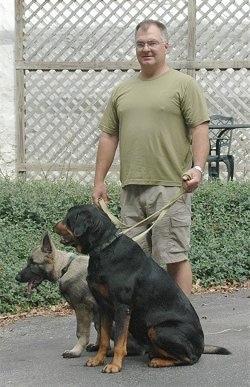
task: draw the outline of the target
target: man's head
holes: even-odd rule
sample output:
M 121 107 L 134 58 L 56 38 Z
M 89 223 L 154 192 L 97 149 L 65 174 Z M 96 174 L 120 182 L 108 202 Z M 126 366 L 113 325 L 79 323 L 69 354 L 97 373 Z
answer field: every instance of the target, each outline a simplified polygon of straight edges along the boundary
M 139 29 L 146 31 L 151 25 L 153 25 L 157 27 L 160 31 L 162 36 L 162 40 L 165 42 L 168 42 L 168 35 L 166 27 L 163 23 L 156 20 L 150 19 L 148 19 L 141 22 L 136 26 L 135 33 L 135 40 Z
M 150 20 L 145 20 L 138 24 L 135 31 L 135 41 L 137 58 L 140 64 L 142 69 L 142 73 L 149 76 L 161 74 L 166 68 L 166 55 L 169 47 L 168 42 L 167 31 L 165 25 L 161 22 L 149 19 Z

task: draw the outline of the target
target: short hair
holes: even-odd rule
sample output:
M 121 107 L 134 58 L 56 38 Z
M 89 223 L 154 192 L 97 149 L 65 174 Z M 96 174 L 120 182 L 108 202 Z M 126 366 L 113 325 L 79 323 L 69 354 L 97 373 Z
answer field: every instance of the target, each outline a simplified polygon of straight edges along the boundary
M 144 20 L 137 25 L 135 29 L 135 36 L 140 28 L 144 30 L 146 30 L 148 29 L 150 25 L 156 25 L 160 30 L 163 37 L 164 41 L 168 42 L 168 35 L 166 26 L 161 22 L 156 20 L 151 19 L 148 19 Z

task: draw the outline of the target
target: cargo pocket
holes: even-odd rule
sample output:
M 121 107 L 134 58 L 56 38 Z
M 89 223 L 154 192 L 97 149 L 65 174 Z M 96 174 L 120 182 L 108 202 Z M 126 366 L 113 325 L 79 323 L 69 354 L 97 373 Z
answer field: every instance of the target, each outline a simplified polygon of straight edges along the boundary
M 173 217 L 170 220 L 171 227 L 170 234 L 170 247 L 169 252 L 175 254 L 182 253 L 186 253 L 189 251 L 190 243 L 190 233 L 191 221 L 190 217 L 183 217 L 179 218 Z

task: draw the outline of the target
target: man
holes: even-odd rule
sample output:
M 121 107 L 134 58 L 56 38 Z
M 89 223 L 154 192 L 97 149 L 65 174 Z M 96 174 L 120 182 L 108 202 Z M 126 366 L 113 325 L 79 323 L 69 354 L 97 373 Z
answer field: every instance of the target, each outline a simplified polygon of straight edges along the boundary
M 191 218 L 191 196 L 202 180 L 203 170 L 209 153 L 208 114 L 203 95 L 194 79 L 169 67 L 166 61 L 166 55 L 169 49 L 166 28 L 162 23 L 152 20 L 145 20 L 137 25 L 135 33 L 136 54 L 141 67 L 139 74 L 117 86 L 113 92 L 101 122 L 102 133 L 99 140 L 94 185 L 92 197 L 96 205 L 101 197 L 107 203 L 109 199 L 106 189 L 105 179 L 113 160 L 118 144 L 120 152 L 120 177 L 122 185 L 121 200 L 121 216 L 128 225 L 133 225 L 163 207 L 179 190 L 182 184 L 186 192 L 171 208 L 161 221 L 152 228 L 152 232 L 139 242 L 142 248 L 154 258 L 161 266 L 165 267 L 187 296 L 191 295 L 192 279 L 192 271 L 188 258 Z M 136 227 L 129 236 L 137 235 L 143 230 Z M 183 176 L 184 171 L 189 174 Z

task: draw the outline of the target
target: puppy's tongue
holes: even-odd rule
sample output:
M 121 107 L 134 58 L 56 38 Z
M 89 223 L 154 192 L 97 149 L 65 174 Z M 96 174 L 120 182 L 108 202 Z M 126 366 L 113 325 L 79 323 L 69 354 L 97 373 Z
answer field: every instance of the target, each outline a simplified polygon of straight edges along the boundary
M 28 284 L 27 292 L 30 293 L 33 291 L 33 290 L 39 283 L 40 282 L 38 278 L 33 278 Z
M 28 285 L 27 292 L 30 293 L 32 292 L 33 288 L 33 282 L 30 282 Z

